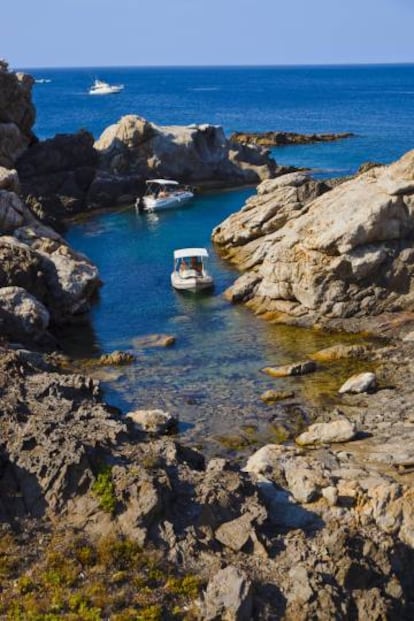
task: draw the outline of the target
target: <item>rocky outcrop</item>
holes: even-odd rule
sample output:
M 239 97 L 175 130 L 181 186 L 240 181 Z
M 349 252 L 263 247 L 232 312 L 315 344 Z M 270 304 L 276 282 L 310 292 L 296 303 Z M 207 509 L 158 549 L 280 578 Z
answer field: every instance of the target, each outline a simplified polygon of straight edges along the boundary
M 376 167 L 316 198 L 317 183 L 296 174 L 265 182 L 259 186 L 257 196 L 249 200 L 239 213 L 231 216 L 214 230 L 213 239 L 221 251 L 249 273 L 236 282 L 227 295 L 235 301 L 247 300 L 256 311 L 273 313 L 273 317 L 290 318 L 303 325 L 377 314 L 382 312 L 413 308 L 414 300 L 413 280 L 414 270 L 414 150 L 389 167 Z M 301 190 L 303 198 L 297 197 Z
M 332 411 L 316 433 L 316 445 L 310 452 L 294 446 L 266 445 L 251 455 L 242 468 L 223 459 L 204 460 L 201 454 L 170 439 L 149 439 L 150 434 L 133 430 L 99 400 L 97 383 L 80 374 L 59 373 L 53 358 L 3 346 L 0 350 L 0 492 L 0 514 L 3 522 L 21 521 L 38 518 L 43 534 L 59 521 L 69 533 L 97 538 L 107 534 L 149 549 L 156 545 L 159 557 L 197 574 L 207 586 L 198 602 L 200 618 L 273 619 L 275 614 L 286 619 L 349 618 L 348 611 L 360 610 L 357 618 L 368 618 L 373 608 L 384 618 L 409 619 L 412 611 L 413 499 L 409 468 L 404 475 L 396 467 L 413 462 L 411 411 L 396 408 L 398 398 L 407 403 L 411 375 L 405 379 L 401 395 L 390 390 L 363 397 L 371 399 L 362 409 L 359 395 L 345 395 L 342 407 L 368 437 L 357 439 L 335 424 L 339 417 Z M 400 367 L 403 361 L 388 350 L 387 360 Z M 399 447 L 391 451 L 391 436 L 399 437 Z M 412 343 L 405 343 L 405 356 L 412 356 Z M 381 428 L 378 424 L 378 411 L 384 411 Z
M 52 364 L 47 364 L 40 356 L 24 350 L 14 351 L 1 347 L 0 352 L 1 437 L 0 446 L 0 479 L 1 495 L 0 508 L 1 520 L 12 521 L 27 514 L 40 517 L 49 511 L 56 512 L 64 509 L 67 500 L 94 480 L 94 471 L 97 465 L 90 456 L 90 449 L 111 444 L 122 431 L 122 425 L 113 420 L 108 410 L 97 399 L 98 386 L 91 379 L 78 375 L 60 375 Z M 89 431 L 85 435 L 85 424 Z
M 44 336 L 49 324 L 49 313 L 45 306 L 23 288 L 12 286 L 12 287 L 0 287 L 0 329 L 3 336 L 7 336 L 11 339 L 21 341 L 38 341 Z
M 21 183 L 21 191 L 26 198 L 26 202 L 39 219 L 50 225 L 59 227 L 63 218 L 88 209 L 88 194 L 91 183 L 95 177 L 98 157 L 93 145 L 95 141 L 89 132 L 82 130 L 75 134 L 67 134 L 57 135 L 51 139 L 39 142 L 26 151 L 18 160 L 16 166 Z
M 90 302 L 100 284 L 97 268 L 84 256 L 72 250 L 60 236 L 51 229 L 40 224 L 16 194 L 0 189 L 0 293 L 4 302 L 2 308 L 3 332 L 13 339 L 22 339 L 26 342 L 31 334 L 36 341 L 45 333 L 50 320 L 54 325 L 70 321 L 72 317 L 89 309 Z M 36 308 L 36 313 L 42 320 L 26 323 L 21 321 L 26 312 L 31 316 Z M 12 321 L 10 314 L 13 309 L 12 298 L 20 308 L 16 321 Z M 32 322 L 34 327 L 26 329 Z M 39 311 L 45 307 L 48 311 Z
M 35 119 L 35 110 L 31 98 L 31 91 L 34 80 L 31 76 L 20 73 L 9 72 L 7 63 L 0 60 L 0 166 L 7 168 L 14 168 L 16 161 L 35 140 L 32 130 Z
M 90 202 L 101 202 L 100 194 L 109 194 L 111 183 L 118 186 L 117 194 L 126 194 L 130 191 L 133 180 L 141 182 L 152 177 L 163 177 L 176 179 L 182 182 L 215 187 L 235 186 L 256 183 L 261 180 L 274 176 L 278 168 L 265 150 L 258 147 L 241 145 L 227 140 L 221 127 L 209 125 L 173 126 L 158 126 L 139 116 L 128 115 L 122 118 L 118 123 L 107 128 L 96 142 L 95 147 L 99 154 L 99 173 L 90 190 Z
M 309 144 L 317 142 L 331 142 L 355 136 L 352 132 L 332 133 L 325 133 L 303 134 L 293 132 L 277 131 L 268 131 L 266 132 L 236 132 L 231 135 L 230 140 L 236 142 L 243 144 L 253 144 L 265 147 L 271 147 L 300 144 Z

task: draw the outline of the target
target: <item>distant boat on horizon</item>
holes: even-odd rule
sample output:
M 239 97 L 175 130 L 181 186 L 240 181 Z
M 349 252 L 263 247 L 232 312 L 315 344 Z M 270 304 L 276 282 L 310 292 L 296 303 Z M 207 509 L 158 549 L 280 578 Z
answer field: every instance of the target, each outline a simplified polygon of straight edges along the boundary
M 101 80 L 95 79 L 92 85 L 88 91 L 90 95 L 99 95 L 116 94 L 120 92 L 124 89 L 124 85 L 111 85 L 108 83 Z

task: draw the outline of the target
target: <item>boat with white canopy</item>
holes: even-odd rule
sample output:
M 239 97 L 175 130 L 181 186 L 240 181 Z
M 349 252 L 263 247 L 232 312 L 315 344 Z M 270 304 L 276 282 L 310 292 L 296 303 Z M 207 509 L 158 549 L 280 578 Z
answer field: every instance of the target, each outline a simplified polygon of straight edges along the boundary
M 140 211 L 150 211 L 161 210 L 179 206 L 187 202 L 193 198 L 194 194 L 190 188 L 184 187 L 174 180 L 162 179 L 151 179 L 146 181 L 147 188 L 144 196 L 136 200 L 136 208 Z
M 171 275 L 171 282 L 173 287 L 178 290 L 186 290 L 195 292 L 212 288 L 214 285 L 213 277 L 208 273 L 207 269 L 208 251 L 204 248 L 185 248 L 183 249 L 178 249 L 174 251 L 174 270 Z
M 120 93 L 124 89 L 124 85 L 111 85 L 108 83 L 101 80 L 96 79 L 88 91 L 90 95 L 100 95 L 115 94 Z

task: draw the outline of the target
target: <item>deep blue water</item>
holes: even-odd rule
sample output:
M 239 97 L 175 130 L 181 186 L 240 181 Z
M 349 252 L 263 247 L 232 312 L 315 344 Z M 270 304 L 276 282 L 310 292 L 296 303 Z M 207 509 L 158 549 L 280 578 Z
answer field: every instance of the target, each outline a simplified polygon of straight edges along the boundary
M 34 98 L 38 112 L 35 130 L 41 138 L 52 137 L 55 133 L 72 132 L 84 127 L 98 137 L 105 128 L 126 114 L 138 114 L 158 124 L 214 123 L 222 125 L 228 135 L 235 130 L 257 131 L 278 130 L 305 132 L 353 132 L 358 135 L 351 140 L 330 144 L 278 148 L 274 153 L 278 161 L 328 171 L 340 175 L 352 172 L 363 162 L 370 160 L 389 162 L 414 146 L 414 65 L 389 66 L 220 68 L 100 68 L 27 70 L 37 78 L 51 78 L 51 83 L 34 85 Z M 114 83 L 123 83 L 126 89 L 118 95 L 103 97 L 90 97 L 86 91 L 95 77 Z
M 98 302 L 92 310 L 90 329 L 73 330 L 68 345 L 79 354 L 126 349 L 137 355 L 137 362 L 118 371 L 102 371 L 109 400 L 123 409 L 161 407 L 180 415 L 184 437 L 219 451 L 215 436 L 238 434 L 249 425 L 261 438 L 272 437 L 272 422 L 280 421 L 289 426 L 294 418 L 291 409 L 263 404 L 259 395 L 268 388 L 295 390 L 295 400 L 319 399 L 320 391 L 338 389 L 341 379 L 338 368 L 302 378 L 274 380 L 260 372 L 264 366 L 293 362 L 332 342 L 328 335 L 273 326 L 255 317 L 248 309 L 229 305 L 221 295 L 238 274 L 221 260 L 210 245 L 211 230 L 229 214 L 240 209 L 253 188 L 200 196 L 184 208 L 157 215 L 136 215 L 134 208 L 98 215 L 72 226 L 67 235 L 68 241 L 98 264 L 104 285 Z M 106 69 L 36 70 L 35 78 L 49 78 L 51 83 L 34 85 L 34 97 L 38 112 L 35 132 L 42 138 L 86 128 L 97 137 L 104 128 L 126 114 L 136 113 L 160 124 L 218 123 L 228 134 L 235 130 L 282 130 L 302 132 L 354 131 L 357 137 L 335 143 L 289 147 L 273 150 L 279 162 L 311 167 L 334 176 L 353 172 L 364 160 L 392 161 L 414 146 L 414 66 L 307 68 Z M 217 285 L 213 294 L 195 297 L 177 293 L 170 286 L 173 249 L 187 246 L 207 246 L 211 252 L 211 269 Z M 120 95 L 91 98 L 86 91 L 95 77 L 126 86 Z M 172 334 L 177 338 L 175 346 L 165 349 L 142 349 L 139 338 L 154 333 Z

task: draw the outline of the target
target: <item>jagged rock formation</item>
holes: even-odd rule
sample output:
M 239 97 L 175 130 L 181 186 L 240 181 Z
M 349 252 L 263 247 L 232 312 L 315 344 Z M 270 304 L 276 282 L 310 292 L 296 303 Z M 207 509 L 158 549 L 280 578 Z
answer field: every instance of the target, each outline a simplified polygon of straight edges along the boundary
M 63 218 L 88 209 L 88 190 L 95 176 L 98 157 L 93 145 L 94 141 L 93 136 L 84 129 L 75 134 L 67 134 L 57 135 L 51 139 L 39 142 L 26 151 L 18 160 L 16 166 L 21 184 L 21 190 L 33 212 L 44 222 L 53 226 L 59 226 Z
M 23 350 L 11 350 L 3 346 L 0 350 L 0 456 L 1 519 L 6 522 L 41 516 L 43 530 L 49 520 L 66 524 L 66 529 L 98 537 L 107 533 L 123 535 L 147 547 L 154 543 L 166 559 L 211 580 L 200 603 L 200 619 L 239 612 L 241 618 L 273 619 L 275 612 L 286 619 L 349 618 L 351 611 L 358 611 L 356 618 L 369 618 L 373 610 L 378 617 L 408 619 L 412 611 L 413 511 L 411 476 L 392 468 L 413 463 L 412 440 L 405 431 L 405 442 L 392 452 L 393 463 L 384 460 L 379 467 L 381 453 L 394 431 L 400 439 L 402 429 L 409 429 L 410 411 L 395 415 L 396 400 L 408 398 L 409 382 L 405 382 L 401 395 L 389 390 L 374 396 L 365 411 L 357 417 L 358 428 L 375 436 L 371 440 L 325 446 L 310 451 L 288 446 L 268 445 L 251 455 L 243 469 L 220 458 L 205 462 L 203 456 L 171 439 L 154 439 L 153 432 L 146 434 L 124 424 L 98 400 L 98 385 L 84 376 L 58 373 L 52 359 Z M 110 464 L 104 506 L 95 485 L 104 464 Z M 381 431 L 377 431 L 378 406 L 387 411 Z M 343 407 L 355 412 L 355 396 L 347 396 Z M 407 344 L 405 355 L 412 353 L 412 344 Z
M 73 316 L 86 311 L 100 283 L 97 268 L 84 256 L 72 250 L 61 237 L 50 228 L 40 224 L 27 207 L 15 193 L 0 189 L 0 327 L 3 335 L 18 341 L 27 342 L 32 339 L 39 341 L 47 332 L 50 320 L 51 324 L 60 324 L 71 320 Z
M 129 115 L 122 118 L 118 123 L 107 128 L 94 145 L 99 153 L 99 173 L 91 189 L 91 202 L 96 201 L 100 192 L 108 192 L 110 179 L 114 185 L 117 181 L 121 194 L 129 191 L 128 185 L 136 178 L 140 181 L 152 177 L 163 177 L 176 179 L 182 182 L 219 187 L 234 186 L 252 184 L 275 175 L 277 166 L 264 149 L 252 146 L 244 146 L 227 140 L 221 127 L 209 125 L 175 126 L 158 126 L 139 116 Z
M 31 91 L 34 81 L 31 76 L 20 73 L 9 72 L 8 65 L 5 61 L 0 61 L 0 166 L 7 168 L 13 168 L 17 159 L 36 139 L 31 130 L 35 120 L 35 110 L 31 98 Z
M 248 300 L 250 305 L 260 312 L 269 312 L 280 317 L 295 317 L 299 323 L 308 325 L 327 320 L 338 320 L 403 309 L 412 309 L 414 304 L 413 278 L 414 274 L 413 248 L 414 222 L 414 150 L 389 167 L 375 167 L 316 198 L 309 194 L 298 197 L 298 188 L 304 190 L 311 182 L 297 174 L 265 182 L 259 186 L 257 196 L 249 200 L 240 213 L 231 216 L 214 230 L 213 239 L 226 255 L 247 271 L 227 293 L 233 301 Z
M 0 449 L 1 456 L 0 479 L 1 494 L 0 507 L 0 519 L 10 521 L 28 514 L 41 517 L 48 511 L 56 512 L 64 510 L 66 502 L 72 495 L 78 494 L 94 480 L 93 469 L 97 465 L 89 459 L 89 449 L 112 442 L 122 430 L 122 425 L 113 420 L 109 412 L 97 399 L 98 386 L 91 379 L 78 375 L 63 375 L 51 364 L 47 364 L 39 355 L 24 351 L 13 351 L 3 347 L 0 351 L 1 436 Z M 85 424 L 89 431 L 85 437 Z
M 267 148 L 271 147 L 300 144 L 309 144 L 317 142 L 331 142 L 351 137 L 355 134 L 350 132 L 334 133 L 302 134 L 293 132 L 277 131 L 268 131 L 266 132 L 236 132 L 231 135 L 230 140 L 244 144 L 253 144 L 262 146 Z

